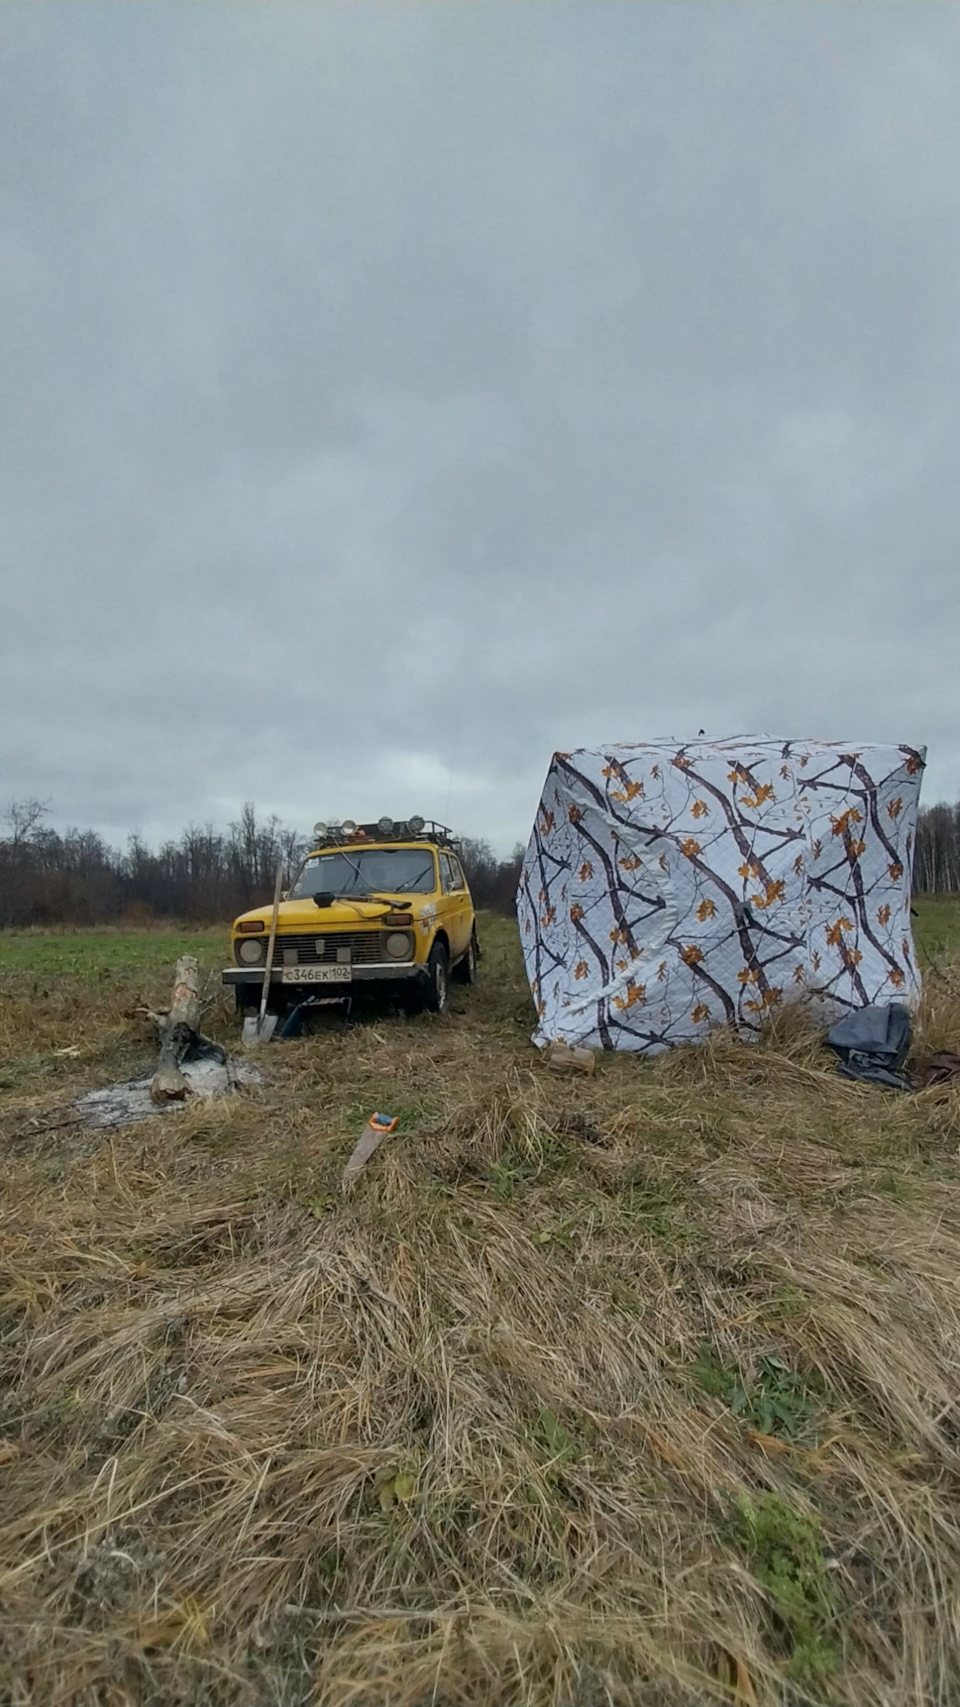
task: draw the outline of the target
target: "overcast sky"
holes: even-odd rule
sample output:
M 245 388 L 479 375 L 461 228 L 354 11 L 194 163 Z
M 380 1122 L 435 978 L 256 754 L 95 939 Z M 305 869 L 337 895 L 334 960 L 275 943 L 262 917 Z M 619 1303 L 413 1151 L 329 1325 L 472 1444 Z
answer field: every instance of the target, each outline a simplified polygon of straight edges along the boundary
M 960 12 L 940 4 L 524 3 L 18 5 L 0 8 L 0 798 L 50 797 L 56 824 L 93 824 L 120 844 L 132 828 L 155 840 L 192 820 L 226 822 L 246 798 L 304 828 L 318 816 L 432 813 L 503 848 L 527 834 L 552 750 L 699 731 L 928 743 L 925 801 L 960 795 L 958 520 L 960 516 Z

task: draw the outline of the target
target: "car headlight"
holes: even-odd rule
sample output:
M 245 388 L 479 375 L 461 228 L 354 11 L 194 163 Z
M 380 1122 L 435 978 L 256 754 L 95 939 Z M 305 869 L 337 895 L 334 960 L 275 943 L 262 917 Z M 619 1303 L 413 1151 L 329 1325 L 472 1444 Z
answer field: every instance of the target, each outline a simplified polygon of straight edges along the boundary
M 255 965 L 261 963 L 264 958 L 265 946 L 263 938 L 247 938 L 238 942 L 236 949 L 238 960 L 246 965 Z
M 410 958 L 412 954 L 412 943 L 410 935 L 405 932 L 392 932 L 386 936 L 384 946 L 386 954 L 392 958 L 398 960 Z

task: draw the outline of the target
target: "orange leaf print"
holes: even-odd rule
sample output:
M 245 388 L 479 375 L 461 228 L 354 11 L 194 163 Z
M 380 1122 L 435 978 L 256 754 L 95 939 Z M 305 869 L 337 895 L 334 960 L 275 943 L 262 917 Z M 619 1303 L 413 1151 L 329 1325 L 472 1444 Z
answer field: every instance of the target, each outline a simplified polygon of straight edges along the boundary
M 918 755 L 912 754 L 907 757 L 905 767 L 908 773 L 912 775 L 917 773 L 922 767 L 922 762 Z
M 700 963 L 704 959 L 702 950 L 696 944 L 691 944 L 682 949 L 681 953 L 681 957 L 684 963 L 690 966 Z
M 571 907 L 569 913 L 570 920 L 574 923 L 576 923 L 583 919 L 584 913 L 583 907 L 578 903 L 574 903 Z
M 712 899 L 706 898 L 700 904 L 697 910 L 697 917 L 702 923 L 716 915 L 716 906 Z
M 586 961 L 581 959 L 576 965 L 574 969 L 574 976 L 577 981 L 581 981 L 588 976 L 589 967 Z
M 888 867 L 888 874 L 893 881 L 899 881 L 903 875 L 903 866 L 898 862 L 893 862 Z
M 745 768 L 740 763 L 735 763 L 733 768 L 728 774 L 728 782 L 737 783 L 748 780 Z
M 629 964 L 629 961 L 624 959 L 618 959 L 616 963 L 616 968 L 620 973 L 625 972 Z
M 814 971 L 818 971 L 821 964 L 821 958 L 818 950 L 814 950 L 811 957 L 811 960 Z
M 622 869 L 628 872 L 633 872 L 640 868 L 642 862 L 638 856 L 626 856 L 618 861 Z
M 902 988 L 904 984 L 904 973 L 899 967 L 895 967 L 888 973 L 888 980 L 897 989 Z
M 784 900 L 784 883 L 781 879 L 767 884 L 764 897 L 755 896 L 751 897 L 751 903 L 759 910 L 765 910 L 778 901 Z
M 664 981 L 666 977 L 666 972 L 667 962 L 662 960 L 658 967 L 657 974 L 657 981 Z
M 758 972 L 756 968 L 747 968 L 745 967 L 738 972 L 737 976 L 739 981 L 743 986 L 754 985 L 758 982 Z
M 789 767 L 785 762 L 780 769 L 780 775 L 782 779 L 787 780 L 789 779 L 790 772 Z
M 847 834 L 851 824 L 861 822 L 863 817 L 857 808 L 851 807 L 837 817 L 831 816 L 832 836 L 842 836 Z
M 815 861 L 820 859 L 822 848 L 822 843 L 820 839 L 816 839 L 812 845 L 812 851 Z
M 775 800 L 774 790 L 771 784 L 763 784 L 756 787 L 754 795 L 741 797 L 740 803 L 749 810 L 754 810 L 769 800 Z
M 891 914 L 891 908 L 887 903 L 877 909 L 877 916 L 878 922 L 881 926 L 885 926 L 889 921 Z
M 759 866 L 754 862 L 746 862 L 738 867 L 738 874 L 745 880 L 759 876 Z
M 537 1002 L 537 1009 L 538 1017 L 542 1018 L 546 1010 L 546 1001 L 542 999 Z
M 805 976 L 803 967 L 799 965 L 794 969 L 793 980 L 798 985 L 803 984 Z
M 841 956 L 846 966 L 852 967 L 858 964 L 862 959 L 862 952 L 855 948 L 850 948 L 845 945 L 841 944 Z
M 545 811 L 541 828 L 541 834 L 546 835 L 552 831 L 555 822 L 554 813 L 551 811 Z
M 899 816 L 903 806 L 903 802 L 902 797 L 897 796 L 888 804 L 887 811 L 889 817 L 894 820 Z
M 795 875 L 799 877 L 802 873 L 804 869 L 804 861 L 802 855 L 798 855 L 794 862 L 793 868 Z
M 572 824 L 576 824 L 582 819 L 583 813 L 581 808 L 575 804 L 571 804 L 568 809 L 568 821 Z
M 691 837 L 683 840 L 680 845 L 683 853 L 686 857 L 691 858 L 697 856 L 701 851 L 701 845 L 697 840 Z
M 698 1024 L 709 1018 L 710 1011 L 707 1005 L 702 1003 L 698 1003 L 691 1012 L 691 1019 L 693 1023 Z
M 551 926 L 555 920 L 556 912 L 555 907 L 549 905 L 541 919 L 541 924 L 543 928 L 547 928 Z
M 639 1004 L 643 1004 L 645 1000 L 645 986 L 632 984 L 628 986 L 626 997 L 614 997 L 614 1005 L 622 1011 Z
M 593 875 L 593 868 L 591 862 L 585 861 L 581 866 L 579 873 L 579 880 L 584 883 L 590 880 Z
M 699 819 L 708 815 L 709 809 L 705 801 L 698 798 L 693 802 L 692 809 L 692 815 L 695 819 Z
M 651 765 L 651 776 L 655 779 L 659 779 L 660 775 L 660 769 L 658 764 Z
M 782 993 L 782 988 L 778 987 L 770 987 L 762 993 L 762 1003 L 764 1008 L 769 1008 L 781 1005 Z
M 831 926 L 826 928 L 826 939 L 828 946 L 839 946 L 842 942 L 842 932 L 853 930 L 853 923 L 848 917 L 842 916 Z
M 847 852 L 852 859 L 858 859 L 863 855 L 866 845 L 863 840 L 849 840 L 847 843 Z

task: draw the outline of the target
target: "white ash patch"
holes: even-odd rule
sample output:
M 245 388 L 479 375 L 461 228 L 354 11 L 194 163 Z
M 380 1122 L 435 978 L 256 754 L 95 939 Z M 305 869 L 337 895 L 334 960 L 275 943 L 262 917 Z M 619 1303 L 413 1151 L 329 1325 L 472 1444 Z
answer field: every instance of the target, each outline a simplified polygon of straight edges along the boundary
M 236 1091 L 241 1085 L 261 1082 L 262 1076 L 257 1068 L 243 1061 L 228 1060 L 222 1064 L 210 1056 L 181 1063 L 180 1069 L 190 1088 L 190 1097 L 181 1101 L 174 1100 L 158 1105 L 151 1100 L 150 1091 L 153 1074 L 87 1093 L 75 1104 L 86 1125 L 99 1128 L 127 1125 L 184 1107 L 196 1097 L 206 1100 Z

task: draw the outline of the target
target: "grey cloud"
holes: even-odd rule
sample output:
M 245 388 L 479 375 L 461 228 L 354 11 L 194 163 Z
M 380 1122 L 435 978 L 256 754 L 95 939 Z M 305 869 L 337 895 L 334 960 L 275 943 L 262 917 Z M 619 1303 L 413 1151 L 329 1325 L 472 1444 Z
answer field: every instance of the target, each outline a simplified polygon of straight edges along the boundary
M 610 4 L 102 7 L 75 3 L 0 11 L 0 378 L 6 403 L 0 464 L 0 557 L 6 629 L 0 795 L 51 794 L 59 819 L 168 834 L 188 818 L 227 818 L 249 796 L 304 825 L 321 811 L 432 810 L 505 845 L 525 833 L 552 748 L 714 728 L 930 742 L 926 799 L 960 793 L 960 747 L 950 688 L 955 648 L 960 132 L 960 23 L 941 6 Z

